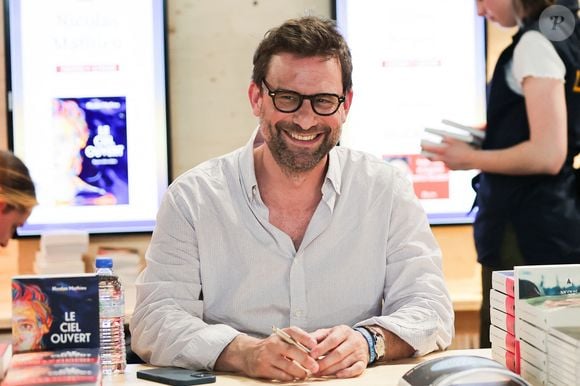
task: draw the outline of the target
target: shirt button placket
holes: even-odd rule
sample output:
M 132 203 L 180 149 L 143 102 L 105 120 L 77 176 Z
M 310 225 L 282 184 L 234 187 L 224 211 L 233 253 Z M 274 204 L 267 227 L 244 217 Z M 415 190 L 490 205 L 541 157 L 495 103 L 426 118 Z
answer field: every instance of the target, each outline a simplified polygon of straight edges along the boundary
M 304 261 L 302 253 L 298 253 L 294 258 L 291 266 L 290 273 L 290 325 L 305 328 L 306 326 L 307 313 L 306 292 L 306 287 L 304 269 Z

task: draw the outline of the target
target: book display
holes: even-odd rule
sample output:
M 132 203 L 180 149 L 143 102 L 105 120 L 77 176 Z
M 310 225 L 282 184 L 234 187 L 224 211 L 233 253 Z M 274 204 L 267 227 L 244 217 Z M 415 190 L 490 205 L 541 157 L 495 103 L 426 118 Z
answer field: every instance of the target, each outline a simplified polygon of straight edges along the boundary
M 99 316 L 98 280 L 95 274 L 79 274 L 64 276 L 40 276 L 34 275 L 14 277 L 12 281 L 12 316 L 13 320 L 12 337 L 13 353 L 69 348 L 90 348 L 99 347 L 99 330 L 98 326 Z
M 12 279 L 12 348 L 13 354 L 2 386 L 39 385 L 101 385 L 101 367 L 99 359 L 99 294 L 98 277 L 94 274 L 76 274 L 74 275 L 37 275 L 17 276 Z
M 494 271 L 492 274 L 492 288 L 490 292 L 490 338 L 492 353 L 492 358 L 516 373 L 520 374 L 519 361 L 519 348 L 515 333 L 515 321 L 514 278 L 513 271 Z
M 514 276 L 516 280 L 515 295 L 515 320 L 516 344 L 520 350 L 520 363 L 521 375 L 533 384 L 576 385 L 580 376 L 580 293 L 580 263 L 571 265 L 547 265 L 514 267 Z

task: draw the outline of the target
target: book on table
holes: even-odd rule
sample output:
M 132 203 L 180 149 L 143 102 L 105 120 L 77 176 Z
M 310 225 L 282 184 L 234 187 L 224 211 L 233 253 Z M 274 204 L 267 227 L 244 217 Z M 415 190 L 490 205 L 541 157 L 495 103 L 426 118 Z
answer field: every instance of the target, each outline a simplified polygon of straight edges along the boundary
M 499 271 L 492 271 L 492 288 L 506 295 L 514 297 L 515 293 L 515 289 L 514 270 L 503 270 Z
M 17 276 L 12 278 L 12 343 L 13 353 L 3 386 L 38 385 L 98 385 L 101 381 L 101 369 L 99 357 L 99 316 L 98 277 L 94 274 L 72 274 L 70 275 L 33 275 Z
M 525 363 L 527 373 L 534 377 L 534 382 L 539 380 L 545 372 L 545 382 L 552 384 L 565 384 L 572 380 L 580 378 L 580 373 L 576 373 L 580 363 L 580 359 L 576 360 L 578 354 L 574 354 L 576 347 L 572 342 L 577 342 L 577 337 L 566 335 L 562 330 L 573 331 L 580 328 L 580 264 L 560 265 L 514 266 L 515 288 L 515 323 L 516 341 L 519 345 L 522 375 Z M 554 337 L 560 334 L 559 338 Z
M 514 297 L 505 294 L 494 289 L 490 289 L 490 307 L 494 308 L 510 315 L 515 316 L 515 306 Z
M 99 312 L 98 279 L 95 274 L 77 274 L 73 275 L 35 275 L 17 276 L 12 279 L 12 347 L 14 353 L 30 351 L 38 351 L 65 348 L 92 348 L 99 347 Z

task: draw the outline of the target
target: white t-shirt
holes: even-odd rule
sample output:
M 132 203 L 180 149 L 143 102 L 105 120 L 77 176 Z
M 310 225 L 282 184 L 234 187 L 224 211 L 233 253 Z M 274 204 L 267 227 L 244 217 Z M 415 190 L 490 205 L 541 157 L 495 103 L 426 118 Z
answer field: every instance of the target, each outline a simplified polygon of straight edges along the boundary
M 506 80 L 511 90 L 520 95 L 523 95 L 522 85 L 523 79 L 529 76 L 534 77 L 560 79 L 564 84 L 566 69 L 564 63 L 557 53 L 554 47 L 546 37 L 537 31 L 527 31 L 521 38 L 514 49 L 512 60 L 506 65 Z

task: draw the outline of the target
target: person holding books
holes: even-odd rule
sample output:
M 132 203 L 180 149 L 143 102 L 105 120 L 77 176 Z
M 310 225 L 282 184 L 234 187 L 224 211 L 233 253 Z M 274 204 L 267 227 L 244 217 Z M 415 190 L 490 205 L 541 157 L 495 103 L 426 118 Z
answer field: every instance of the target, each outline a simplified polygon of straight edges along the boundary
M 246 146 L 229 154 L 201 164 L 176 179 L 165 194 L 146 258 L 147 266 L 136 281 L 137 301 L 131 322 L 132 348 L 140 357 L 154 365 L 237 372 L 253 377 L 288 381 L 313 375 L 345 378 L 360 375 L 369 364 L 380 364 L 396 358 L 420 355 L 449 346 L 453 332 L 453 308 L 442 276 L 440 251 L 409 181 L 394 167 L 374 157 L 336 145 L 353 99 L 351 53 L 332 21 L 312 17 L 289 20 L 268 32 L 255 52 L 253 73 L 248 92 L 251 108 L 260 123 Z M 264 143 L 254 144 L 259 132 Z
M 489 347 L 489 291 L 492 271 L 511 269 L 516 265 L 580 263 L 580 174 L 573 162 L 580 150 L 580 31 L 577 0 L 560 1 L 546 0 L 477 0 L 478 14 L 505 27 L 520 26 L 512 41 L 499 57 L 491 83 L 488 102 L 486 135 L 480 150 L 452 138 L 445 138 L 441 147 L 423 145 L 423 150 L 431 153 L 430 159 L 443 162 L 453 170 L 476 169 L 482 170 L 474 181 L 478 211 L 474 223 L 474 237 L 479 261 L 482 265 L 483 301 L 481 311 L 481 347 Z
M 6 247 L 10 239 L 15 235 L 16 229 L 24 224 L 30 215 L 33 207 L 37 205 L 35 188 L 29 173 L 28 169 L 22 161 L 11 152 L 0 150 L 0 246 Z

